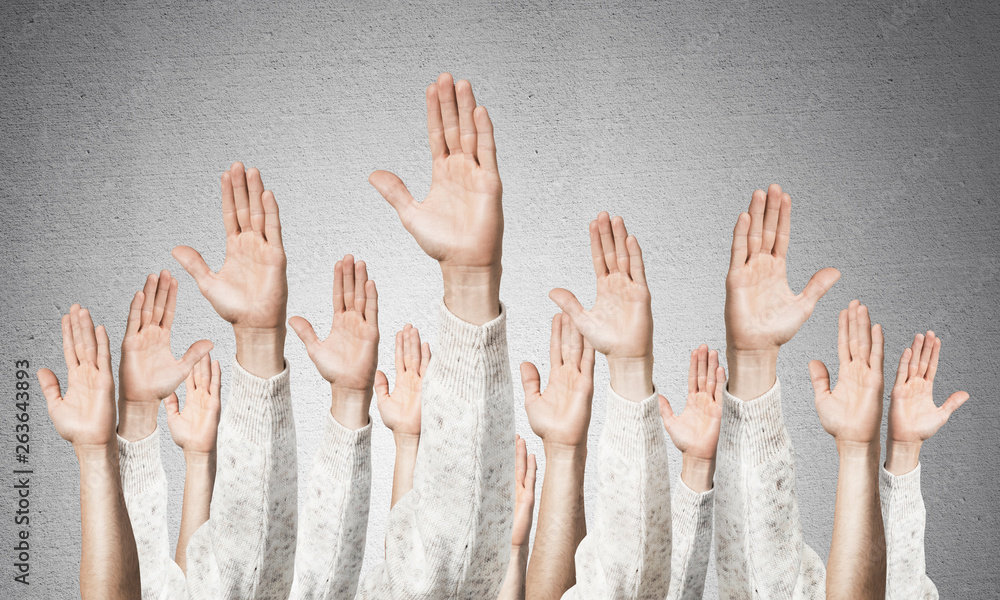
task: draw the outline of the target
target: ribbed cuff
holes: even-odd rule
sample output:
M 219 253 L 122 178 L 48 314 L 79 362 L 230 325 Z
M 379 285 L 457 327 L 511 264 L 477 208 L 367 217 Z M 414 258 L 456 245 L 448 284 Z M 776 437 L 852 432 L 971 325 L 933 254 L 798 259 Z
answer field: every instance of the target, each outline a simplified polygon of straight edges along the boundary
M 286 359 L 284 371 L 268 379 L 264 379 L 253 375 L 241 367 L 235 358 L 233 363 L 228 402 L 224 406 L 222 420 L 225 426 L 235 429 L 240 435 L 253 443 L 258 444 L 287 435 L 294 432 L 289 380 L 290 368 Z
M 364 427 L 354 430 L 344 427 L 327 410 L 326 420 L 322 442 L 314 462 L 314 468 L 318 468 L 339 481 L 345 481 L 355 478 L 357 473 L 370 470 L 371 466 L 371 436 L 372 426 L 371 421 Z
M 601 443 L 627 459 L 638 459 L 652 453 L 657 446 L 665 444 L 664 431 L 659 412 L 658 394 L 654 387 L 653 395 L 639 402 L 630 401 L 617 394 L 609 384 L 607 398 L 605 423 L 601 439 Z
M 880 467 L 880 476 L 879 480 L 880 494 L 884 514 L 888 520 L 890 514 L 911 513 L 915 511 L 922 512 L 923 508 L 920 480 L 920 463 L 917 467 L 905 474 L 897 476 L 887 471 L 884 466 Z
M 756 464 L 765 461 L 778 451 L 790 446 L 791 442 L 784 424 L 781 402 L 780 384 L 777 378 L 772 388 L 759 397 L 746 401 L 737 398 L 724 389 L 723 413 L 721 429 L 728 442 L 738 444 L 741 451 L 746 453 Z
M 685 484 L 679 475 L 676 484 L 671 493 L 674 530 L 673 534 L 675 541 L 682 538 L 689 539 L 694 537 L 698 529 L 711 522 L 714 505 L 714 498 L 715 488 L 699 493 L 694 491 Z
M 165 480 L 165 474 L 161 460 L 161 454 L 159 429 L 158 425 L 150 435 L 137 441 L 131 442 L 119 436 L 117 437 L 119 453 L 119 465 L 123 491 L 129 494 L 140 494 Z
M 496 390 L 484 389 L 486 385 L 495 386 L 510 378 L 509 360 L 507 354 L 506 323 L 506 307 L 501 303 L 499 317 L 480 326 L 473 325 L 455 316 L 442 301 L 440 306 L 437 339 L 428 370 L 433 371 L 436 384 L 445 388 L 457 398 L 483 398 L 494 394 Z

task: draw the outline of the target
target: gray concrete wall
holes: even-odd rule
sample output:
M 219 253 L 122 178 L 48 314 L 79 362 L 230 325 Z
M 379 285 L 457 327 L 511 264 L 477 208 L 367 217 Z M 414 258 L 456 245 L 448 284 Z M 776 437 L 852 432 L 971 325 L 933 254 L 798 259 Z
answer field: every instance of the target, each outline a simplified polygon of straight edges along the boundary
M 836 313 L 855 296 L 865 301 L 886 330 L 890 365 L 915 331 L 933 328 L 945 340 L 937 397 L 964 388 L 973 398 L 923 450 L 923 487 L 927 508 L 927 570 L 945 598 L 987 598 L 997 591 L 998 405 L 995 401 L 998 336 L 998 81 L 1000 8 L 992 2 L 907 0 L 873 3 L 759 2 L 466 2 L 242 3 L 5 2 L 0 7 L 0 196 L 4 205 L 0 228 L 0 390 L 0 536 L 0 597 L 66 598 L 78 595 L 79 511 L 77 467 L 70 446 L 55 435 L 36 385 L 32 385 L 32 585 L 12 584 L 13 376 L 17 358 L 62 372 L 58 319 L 73 301 L 89 306 L 119 344 L 129 301 L 147 273 L 169 267 L 181 280 L 174 348 L 179 352 L 195 339 L 211 338 L 226 370 L 234 360 L 232 334 L 169 255 L 174 244 L 193 244 L 217 269 L 224 255 L 217 177 L 234 159 L 259 167 L 281 206 L 289 263 L 290 313 L 307 316 L 321 328 L 328 325 L 333 262 L 348 251 L 367 260 L 381 294 L 383 340 L 409 320 L 432 335 L 440 277 L 365 178 L 376 167 L 395 170 L 419 193 L 429 182 L 422 90 L 442 69 L 470 79 L 495 120 L 505 194 L 506 247 L 503 297 L 508 306 L 511 367 L 529 358 L 547 372 L 548 289 L 562 285 L 594 298 L 586 227 L 601 208 L 622 215 L 643 245 L 653 288 L 658 386 L 681 407 L 688 350 L 702 342 L 723 348 L 723 283 L 733 222 L 755 188 L 779 181 L 795 199 L 789 279 L 799 289 L 820 266 L 838 266 L 844 276 L 781 357 L 786 418 L 797 450 L 797 481 L 805 539 L 825 557 L 829 546 L 837 468 L 834 444 L 817 420 L 805 364 L 813 357 L 835 364 Z M 293 334 L 286 348 L 293 371 L 301 481 L 319 440 L 328 393 Z M 379 561 L 390 494 L 392 435 L 375 422 L 372 508 L 365 568 Z M 171 487 L 171 535 L 178 531 L 183 469 L 182 455 L 164 435 L 163 449 Z M 542 450 L 519 407 L 518 427 L 535 453 Z M 603 423 L 603 400 L 598 392 L 591 435 L 595 444 Z M 391 343 L 382 343 L 381 364 L 391 372 Z M 592 463 L 586 492 L 592 508 L 596 486 Z M 597 390 L 607 384 L 606 362 L 599 360 Z

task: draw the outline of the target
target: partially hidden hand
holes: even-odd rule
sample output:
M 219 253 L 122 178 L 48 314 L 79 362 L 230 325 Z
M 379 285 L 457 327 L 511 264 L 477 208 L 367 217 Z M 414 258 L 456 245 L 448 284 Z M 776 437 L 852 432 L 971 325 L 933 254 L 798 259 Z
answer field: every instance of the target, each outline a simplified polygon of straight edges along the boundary
M 353 255 L 346 255 L 343 260 L 336 262 L 334 270 L 333 303 L 334 313 L 330 331 L 326 339 L 320 341 L 309 321 L 297 315 L 289 319 L 289 324 L 304 343 L 309 356 L 322 376 L 331 384 L 332 396 L 331 414 L 345 427 L 356 429 L 367 425 L 374 378 L 376 369 L 379 337 L 377 289 L 374 281 L 369 279 L 364 261 L 354 262 Z
M 429 344 L 421 342 L 418 329 L 409 324 L 396 334 L 395 347 L 395 366 L 396 378 L 395 387 L 390 394 L 388 380 L 386 374 L 380 370 L 376 372 L 374 387 L 378 398 L 377 405 L 382 421 L 392 432 L 397 442 L 409 442 L 415 444 L 419 441 L 421 424 L 421 396 L 422 382 L 431 357 Z
M 399 177 L 387 171 L 374 171 L 368 180 L 396 211 L 403 225 L 426 253 L 440 263 L 444 277 L 446 306 L 461 319 L 480 325 L 499 315 L 499 290 L 503 233 L 502 186 L 498 170 L 492 123 L 485 107 L 477 105 L 470 82 L 463 80 L 454 83 L 451 74 L 443 73 L 426 91 L 428 135 L 432 159 L 431 187 L 424 201 L 417 202 Z
M 847 309 L 840 311 L 838 330 L 838 353 L 839 363 L 838 380 L 831 391 L 829 371 L 821 361 L 814 360 L 809 363 L 809 370 L 815 394 L 815 405 L 824 429 L 834 437 L 841 452 L 844 447 L 867 448 L 878 446 L 882 416 L 884 383 L 883 378 L 883 333 L 880 325 L 872 325 L 867 307 L 853 300 Z
M 549 296 L 572 320 L 574 324 L 593 347 L 607 357 L 611 374 L 611 384 L 616 393 L 630 400 L 642 400 L 653 394 L 652 373 L 652 345 L 653 325 L 650 294 L 646 280 L 641 250 L 635 237 L 629 235 L 621 217 L 610 218 L 607 212 L 602 212 L 590 225 L 589 231 L 594 268 L 597 279 L 597 299 L 591 310 L 585 310 L 573 293 L 562 288 L 553 289 Z
M 595 350 L 580 333 L 566 313 L 554 315 L 550 343 L 550 373 L 545 391 L 541 391 L 540 375 L 535 365 L 529 362 L 522 363 L 520 368 L 525 397 L 525 408 L 531 428 L 549 448 L 569 450 L 586 447 L 592 408 Z
M 184 451 L 185 455 L 214 456 L 216 452 L 216 446 L 221 410 L 221 369 L 218 361 L 212 361 L 210 355 L 205 355 L 194 368 L 185 381 L 185 398 L 183 410 L 179 408 L 178 397 L 174 394 L 167 398 L 165 403 L 168 427 L 175 443 Z
M 525 440 L 517 434 L 516 439 L 515 486 L 515 503 L 512 539 L 512 547 L 527 549 L 533 520 L 535 493 L 535 485 L 537 466 L 534 454 L 528 455 Z
M 59 381 L 51 369 L 40 369 L 37 373 L 39 384 L 47 403 L 49 415 L 59 435 L 73 444 L 78 453 L 89 451 L 108 452 L 113 448 L 117 457 L 117 446 L 115 430 L 115 388 L 108 336 L 103 325 L 95 328 L 89 311 L 75 303 L 61 321 L 64 353 L 68 374 L 68 385 L 65 396 L 61 394 Z
M 213 347 L 212 341 L 202 340 L 193 343 L 181 359 L 175 359 L 171 352 L 170 337 L 177 302 L 178 281 L 164 269 L 159 275 L 149 274 L 143 290 L 136 293 L 130 306 L 125 335 L 122 342 L 119 370 L 119 422 L 118 433 L 126 440 L 135 441 L 148 436 L 155 430 L 160 402 L 172 395 L 180 384 Z
M 709 351 L 708 346 L 703 344 L 691 354 L 688 383 L 688 393 L 685 406 L 680 414 L 675 414 L 666 398 L 659 395 L 660 413 L 665 427 L 674 444 L 683 454 L 682 477 L 686 485 L 696 492 L 708 491 L 712 486 L 722 413 L 723 390 L 725 386 L 725 371 L 719 364 L 717 351 Z
M 953 412 L 970 398 L 967 392 L 961 391 L 951 394 L 939 408 L 933 401 L 933 384 L 939 361 L 941 341 L 932 330 L 925 334 L 916 334 L 910 348 L 905 349 L 901 356 L 892 390 L 888 421 L 887 451 L 886 469 L 897 475 L 904 474 L 915 469 L 919 461 L 919 452 L 923 442 L 933 436 L 948 420 Z
M 236 162 L 222 177 L 222 208 L 226 239 L 226 260 L 218 272 L 212 272 L 201 255 L 195 249 L 185 246 L 177 246 L 172 254 L 197 283 L 201 292 L 221 317 L 233 325 L 237 343 L 237 357 L 242 367 L 258 377 L 268 378 L 281 372 L 284 368 L 283 350 L 287 296 L 286 259 L 282 244 L 280 220 L 274 194 L 265 188 L 259 172 L 255 167 L 245 171 L 242 163 Z

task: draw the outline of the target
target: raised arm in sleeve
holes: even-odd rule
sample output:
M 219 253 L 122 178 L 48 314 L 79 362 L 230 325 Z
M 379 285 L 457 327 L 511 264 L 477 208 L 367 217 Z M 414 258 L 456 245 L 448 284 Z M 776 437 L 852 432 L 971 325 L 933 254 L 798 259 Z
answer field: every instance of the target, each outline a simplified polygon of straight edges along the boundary
M 936 600 L 939 596 L 935 585 L 926 574 L 924 542 L 926 514 L 920 487 L 920 464 L 913 471 L 899 476 L 889 473 L 884 467 L 880 469 L 880 494 L 886 542 L 887 565 L 886 600 Z
M 672 495 L 672 538 L 670 584 L 667 600 L 701 600 L 703 594 L 710 555 L 713 525 L 714 489 L 699 493 L 691 490 L 679 476 Z

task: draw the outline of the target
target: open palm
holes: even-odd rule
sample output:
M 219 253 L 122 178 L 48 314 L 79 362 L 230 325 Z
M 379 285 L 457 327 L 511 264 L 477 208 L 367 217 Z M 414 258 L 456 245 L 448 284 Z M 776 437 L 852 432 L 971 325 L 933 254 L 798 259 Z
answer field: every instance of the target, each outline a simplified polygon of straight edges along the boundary
M 715 350 L 710 352 L 707 345 L 703 345 L 692 352 L 688 378 L 689 388 L 685 407 L 679 415 L 674 414 L 667 399 L 663 396 L 659 397 L 660 410 L 664 425 L 675 446 L 684 454 L 707 461 L 714 461 L 716 454 L 720 431 L 722 411 L 722 392 L 725 386 L 725 370 L 719 365 L 718 354 Z
M 593 392 L 594 349 L 579 332 L 565 313 L 560 313 L 553 318 L 550 348 L 550 359 L 551 367 L 548 382 L 544 391 L 540 392 L 540 376 L 536 367 L 530 362 L 521 363 L 521 374 L 525 397 L 525 408 L 531 428 L 544 442 L 569 447 L 579 446 L 586 443 L 591 416 Z
M 925 335 L 917 334 L 911 347 L 906 349 L 902 355 L 892 391 L 888 423 L 888 434 L 891 441 L 898 443 L 920 443 L 932 437 L 949 418 L 951 414 L 969 398 L 969 394 L 963 391 L 953 393 L 939 408 L 933 401 L 933 382 L 938 366 L 941 342 L 931 330 Z
M 397 175 L 384 171 L 375 171 L 368 180 L 396 210 L 402 223 L 426 253 L 443 264 L 464 267 L 487 267 L 499 264 L 502 251 L 503 220 L 502 205 L 502 187 L 497 166 L 492 124 L 485 107 L 477 106 L 470 82 L 463 80 L 454 83 L 450 74 L 444 73 L 426 91 L 428 134 L 433 162 L 431 186 L 425 201 L 418 203 Z
M 810 362 L 809 368 L 815 394 L 815 403 L 822 425 L 826 431 L 839 441 L 867 444 L 878 440 L 882 417 L 883 377 L 883 335 L 880 325 L 872 326 L 867 307 L 855 300 L 850 303 L 849 308 L 841 311 L 838 328 L 838 354 L 840 364 L 836 386 L 831 390 L 828 370 L 822 362 L 815 360 Z
M 395 355 L 396 371 L 395 387 L 390 394 L 388 380 L 384 372 L 378 370 L 375 377 L 375 390 L 378 397 L 377 407 L 383 422 L 395 435 L 404 435 L 413 438 L 419 437 L 421 425 L 421 397 L 422 381 L 431 357 L 429 344 L 421 342 L 418 329 L 408 324 L 396 335 Z
M 209 355 L 205 355 L 192 371 L 185 381 L 185 400 L 183 410 L 179 409 L 178 397 L 174 393 L 165 401 L 168 426 L 174 442 L 186 452 L 210 454 L 215 452 L 221 411 L 221 369 L 218 361 L 212 361 Z
M 839 278 L 840 272 L 832 268 L 822 269 L 815 274 L 800 294 L 794 294 L 787 283 L 786 260 L 790 234 L 791 198 L 773 183 L 765 194 L 761 189 L 754 192 L 749 211 L 740 215 L 734 230 L 730 269 L 726 281 L 725 319 L 728 345 L 732 350 L 772 350 L 789 341 L 811 314 L 817 302 Z

